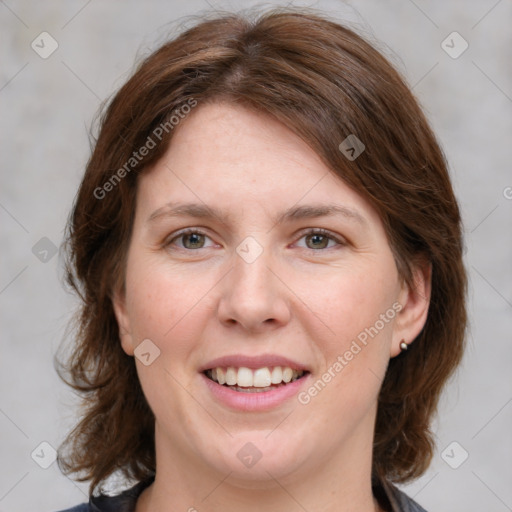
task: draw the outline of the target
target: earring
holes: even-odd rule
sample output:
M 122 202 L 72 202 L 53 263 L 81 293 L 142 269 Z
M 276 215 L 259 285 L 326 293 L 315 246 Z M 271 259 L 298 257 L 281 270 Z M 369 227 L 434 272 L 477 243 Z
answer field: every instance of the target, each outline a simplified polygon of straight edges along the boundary
M 401 351 L 406 351 L 408 349 L 408 345 L 403 338 L 400 343 L 400 347 Z

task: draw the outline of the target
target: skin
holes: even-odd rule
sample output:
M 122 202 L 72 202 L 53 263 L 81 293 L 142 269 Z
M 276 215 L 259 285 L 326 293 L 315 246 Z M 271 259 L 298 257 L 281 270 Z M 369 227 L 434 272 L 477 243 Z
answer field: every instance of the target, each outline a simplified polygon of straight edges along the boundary
M 409 289 L 399 277 L 381 220 L 372 206 L 335 176 L 306 144 L 283 125 L 268 116 L 225 103 L 200 104 L 177 128 L 167 153 L 139 182 L 135 220 L 127 259 L 125 291 L 115 293 L 114 304 L 123 349 L 129 356 L 144 339 L 149 339 L 160 349 L 160 356 L 147 366 L 135 357 L 139 379 L 155 418 L 157 472 L 155 482 L 139 497 L 136 512 L 172 510 L 225 511 L 291 511 L 308 510 L 364 512 L 378 510 L 370 486 L 372 444 L 377 398 L 389 359 L 399 353 L 402 338 L 411 343 L 426 321 L 430 291 L 430 273 L 427 266 L 415 268 L 415 289 Z M 279 354 L 306 364 L 311 370 L 312 384 L 349 349 L 352 341 L 398 301 L 402 308 L 307 405 L 294 398 L 267 412 L 236 412 L 213 400 L 197 369 L 215 357 L 233 354 Z M 364 218 L 364 225 L 345 215 L 290 220 L 277 224 L 273 219 L 290 206 L 312 205 L 338 204 L 356 211 Z M 161 215 L 149 222 L 150 215 L 170 202 L 192 202 L 215 207 L 230 218 Z M 247 236 L 255 239 L 264 251 L 250 264 L 235 251 Z M 247 469 L 236 454 L 249 441 L 263 454 L 257 464 Z M 176 236 L 182 228 L 200 228 L 206 236 Z M 308 228 L 329 230 L 335 238 L 307 236 Z

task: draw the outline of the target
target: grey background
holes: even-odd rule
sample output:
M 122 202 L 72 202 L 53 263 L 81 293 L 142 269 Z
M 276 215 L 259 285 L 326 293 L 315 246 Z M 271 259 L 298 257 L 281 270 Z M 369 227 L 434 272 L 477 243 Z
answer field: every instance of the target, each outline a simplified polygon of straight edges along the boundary
M 0 76 L 2 182 L 0 196 L 2 264 L 0 278 L 1 323 L 0 394 L 0 511 L 53 511 L 84 501 L 86 484 L 76 484 L 60 473 L 55 463 L 43 470 L 30 456 L 42 463 L 50 456 L 48 447 L 38 447 L 43 440 L 56 448 L 76 419 L 76 397 L 58 380 L 51 363 L 77 301 L 63 289 L 61 259 L 45 249 L 62 241 L 64 225 L 89 153 L 87 131 L 101 102 L 118 89 L 132 71 L 136 55 L 144 54 L 181 28 L 184 15 L 197 14 L 209 7 L 203 0 L 133 2 L 96 1 L 38 2 L 8 0 L 0 2 L 1 71 Z M 404 489 L 429 511 L 512 511 L 512 394 L 511 371 L 512 243 L 511 236 L 512 192 L 511 153 L 512 117 L 511 32 L 512 4 L 510 0 L 437 1 L 409 0 L 392 1 L 358 0 L 347 4 L 340 1 L 293 2 L 325 10 L 336 20 L 347 22 L 376 43 L 403 73 L 422 104 L 446 152 L 465 223 L 470 289 L 468 350 L 461 369 L 443 396 L 439 418 L 433 425 L 439 445 L 428 473 Z M 48 59 L 42 59 L 30 46 L 43 30 L 50 33 L 60 46 Z M 452 31 L 458 31 L 470 46 L 457 60 L 450 57 L 440 45 Z M 230 10 L 249 7 L 256 2 L 210 1 L 211 5 Z M 465 449 L 470 457 L 456 469 L 449 467 L 462 461 Z M 285 5 L 284 1 L 264 5 Z

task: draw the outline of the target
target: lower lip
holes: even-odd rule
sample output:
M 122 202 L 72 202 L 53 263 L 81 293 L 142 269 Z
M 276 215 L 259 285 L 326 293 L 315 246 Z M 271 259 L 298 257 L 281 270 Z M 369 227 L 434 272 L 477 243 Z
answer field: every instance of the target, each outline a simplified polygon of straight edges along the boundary
M 241 411 L 263 411 L 275 408 L 282 404 L 296 395 L 305 384 L 310 375 L 309 373 L 300 378 L 283 386 L 280 386 L 268 391 L 247 393 L 233 390 L 226 386 L 221 385 L 210 379 L 205 374 L 200 374 L 207 387 L 217 400 L 228 407 Z

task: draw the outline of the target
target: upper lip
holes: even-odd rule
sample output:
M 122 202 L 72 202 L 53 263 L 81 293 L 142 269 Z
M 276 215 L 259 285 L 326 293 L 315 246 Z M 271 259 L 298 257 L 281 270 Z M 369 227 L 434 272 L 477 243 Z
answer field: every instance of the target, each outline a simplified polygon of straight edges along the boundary
M 200 372 L 219 367 L 235 367 L 237 368 L 244 367 L 252 369 L 256 369 L 266 367 L 272 367 L 276 366 L 289 367 L 296 370 L 309 371 L 306 365 L 286 357 L 275 354 L 266 354 L 255 356 L 239 355 L 228 355 L 216 358 L 208 362 L 200 367 Z

